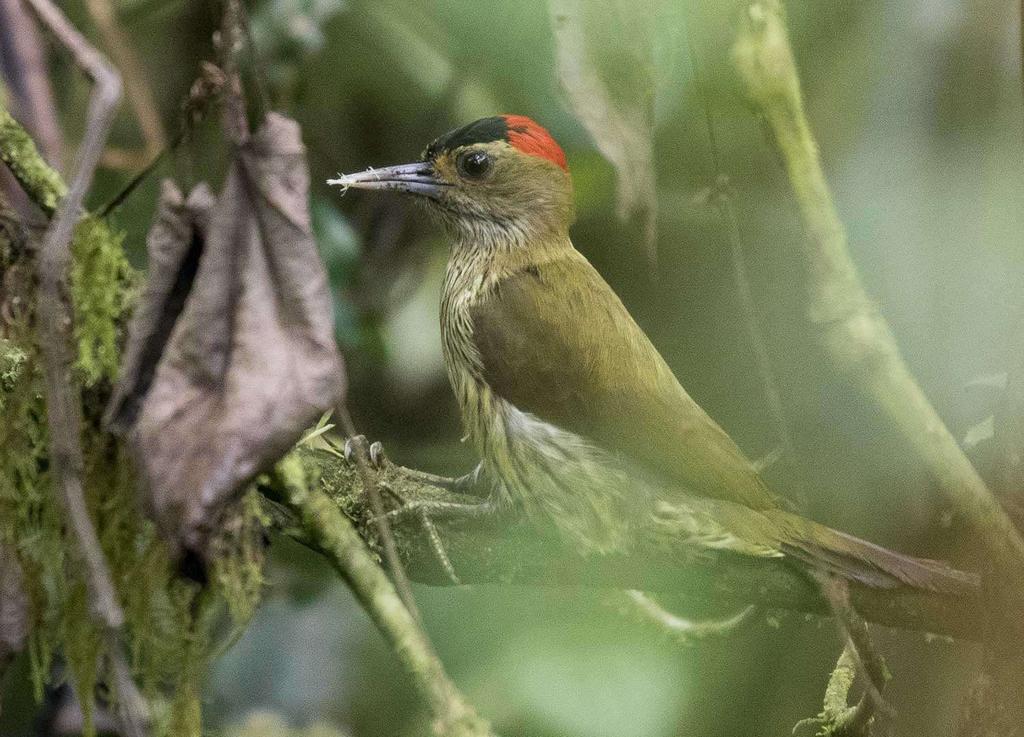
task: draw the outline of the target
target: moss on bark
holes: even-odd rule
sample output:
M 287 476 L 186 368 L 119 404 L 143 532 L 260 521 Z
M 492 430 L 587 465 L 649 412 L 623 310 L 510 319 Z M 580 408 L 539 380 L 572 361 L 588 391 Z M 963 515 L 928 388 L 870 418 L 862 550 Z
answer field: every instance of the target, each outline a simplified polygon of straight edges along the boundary
M 43 160 L 33 140 L 20 124 L 13 118 L 5 107 L 0 106 L 0 158 L 8 167 L 34 202 L 48 214 L 52 214 L 67 191 L 66 186 L 59 174 Z
M 142 512 L 128 460 L 117 442 L 100 428 L 100 414 L 117 373 L 122 334 L 136 296 L 139 275 L 124 258 L 122 235 L 94 216 L 84 215 L 77 225 L 71 247 L 73 259 L 69 280 L 76 349 L 75 374 L 86 415 L 80 433 L 85 461 L 83 480 L 86 499 L 126 615 L 126 637 L 134 673 L 154 712 L 154 735 L 200 736 L 200 692 L 202 679 L 215 647 L 211 632 L 227 613 L 239 628 L 254 613 L 262 584 L 261 510 L 252 500 L 244 502 L 218 546 L 219 554 L 207 590 L 178 577 L 156 530 Z M 62 654 L 78 694 L 92 694 L 104 675 L 103 638 L 90 614 L 82 566 L 76 564 L 73 545 L 49 472 L 45 401 L 34 322 L 32 248 L 17 247 L 11 234 L 2 250 L 0 295 L 0 347 L 0 542 L 9 544 L 23 566 L 31 606 L 28 651 L 36 695 L 41 699 L 44 685 L 52 679 L 54 654 Z M 4 161 L 29 195 L 45 212 L 52 212 L 67 191 L 61 179 L 43 162 L 27 133 L 0 107 L 0 149 Z M 90 704 L 86 704 L 86 735 L 92 732 Z

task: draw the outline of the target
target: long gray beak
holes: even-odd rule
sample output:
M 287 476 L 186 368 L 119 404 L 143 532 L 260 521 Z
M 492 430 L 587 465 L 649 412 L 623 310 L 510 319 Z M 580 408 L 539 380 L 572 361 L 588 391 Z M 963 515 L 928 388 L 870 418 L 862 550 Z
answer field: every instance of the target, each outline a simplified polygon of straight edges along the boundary
M 434 199 L 439 199 L 444 188 L 451 185 L 436 178 L 432 164 L 428 162 L 418 162 L 375 169 L 370 168 L 363 172 L 339 175 L 336 179 L 327 180 L 327 184 L 343 187 L 342 194 L 350 188 L 377 190 L 391 190 L 419 195 Z

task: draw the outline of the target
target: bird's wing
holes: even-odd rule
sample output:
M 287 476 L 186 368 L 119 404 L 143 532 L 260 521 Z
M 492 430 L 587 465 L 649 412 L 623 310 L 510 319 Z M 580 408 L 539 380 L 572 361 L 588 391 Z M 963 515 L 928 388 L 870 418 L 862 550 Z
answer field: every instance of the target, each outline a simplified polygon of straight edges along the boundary
M 693 494 L 737 502 L 756 509 L 774 508 L 778 503 L 734 442 L 683 389 L 665 362 L 604 280 L 578 252 L 570 251 L 566 256 L 522 270 L 504 279 L 472 309 L 474 343 L 479 351 L 484 377 L 494 392 L 521 410 L 591 440 L 600 447 L 624 457 Z

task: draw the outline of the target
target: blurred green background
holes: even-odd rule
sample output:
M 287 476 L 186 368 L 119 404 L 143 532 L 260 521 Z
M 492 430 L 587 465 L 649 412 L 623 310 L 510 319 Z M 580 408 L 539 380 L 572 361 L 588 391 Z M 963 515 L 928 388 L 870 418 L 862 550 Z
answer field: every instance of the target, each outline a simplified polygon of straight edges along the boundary
M 943 513 L 926 476 L 855 390 L 836 381 L 812 344 L 800 308 L 795 246 L 803 235 L 784 173 L 759 121 L 742 99 L 727 62 L 735 9 L 729 1 L 586 4 L 595 64 L 621 104 L 647 106 L 657 187 L 657 265 L 652 271 L 643 253 L 641 227 L 615 218 L 615 175 L 559 90 L 550 12 L 543 0 L 258 0 L 249 4 L 258 62 L 275 106 L 299 120 L 309 152 L 316 234 L 335 289 L 338 338 L 351 372 L 353 412 L 357 426 L 403 464 L 454 474 L 472 466 L 443 370 L 436 313 L 446 250 L 443 235 L 407 201 L 334 191 L 323 183 L 337 173 L 414 160 L 433 137 L 478 117 L 505 112 L 527 114 L 545 125 L 566 150 L 575 181 L 578 212 L 573 241 L 615 288 L 694 397 L 756 458 L 779 443 L 743 321 L 726 232 L 701 193 L 714 178 L 704 107 L 686 45 L 690 38 L 708 91 L 723 170 L 732 182 L 760 329 L 767 342 L 795 449 L 766 472 L 772 485 L 821 521 L 909 552 L 956 557 L 933 533 Z M 985 392 L 967 389 L 972 381 L 1005 371 L 1024 303 L 1022 119 L 1016 3 L 991 0 L 791 0 L 786 7 L 808 108 L 856 264 L 924 389 L 958 437 L 991 411 Z M 454 679 L 501 734 L 525 737 L 732 737 L 787 734 L 798 720 L 819 712 L 823 687 L 841 646 L 831 623 L 772 613 L 726 638 L 682 649 L 622 612 L 608 592 L 496 586 L 440 589 L 414 588 L 430 634 Z M 266 599 L 248 630 L 218 664 L 209 680 L 207 722 L 211 730 L 225 729 L 267 709 L 297 728 L 320 721 L 356 737 L 426 735 L 426 716 L 393 657 L 356 603 L 324 563 L 287 541 L 275 541 Z M 177 130 L 180 104 L 202 59 L 209 58 L 219 10 L 211 3 L 176 0 L 124 0 L 115 3 L 120 24 L 135 47 L 167 130 Z M 897 735 L 950 735 L 976 650 L 915 634 L 883 631 L 877 636 L 895 677 L 890 694 Z M 226 155 L 214 114 L 114 213 L 135 263 L 144 265 L 144 239 L 161 175 L 186 183 L 221 179 Z M 52 70 L 68 142 L 78 140 L 87 89 L 63 52 L 52 51 Z M 108 167 L 101 172 L 90 203 L 99 206 L 123 186 L 133 172 Z M 127 148 L 142 142 L 129 108 L 122 106 L 112 141 Z M 78 0 L 65 8 L 92 39 L 98 36 Z M 3 734 L 24 734 L 8 697 Z M 672 602 L 686 613 L 714 610 L 703 602 Z M 640 35 L 618 32 L 639 23 Z

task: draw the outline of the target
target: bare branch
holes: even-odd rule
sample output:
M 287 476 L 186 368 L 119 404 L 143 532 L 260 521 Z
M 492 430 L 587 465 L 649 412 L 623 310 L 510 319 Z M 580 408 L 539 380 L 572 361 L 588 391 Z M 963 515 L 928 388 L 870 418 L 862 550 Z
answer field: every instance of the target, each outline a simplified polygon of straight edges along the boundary
M 124 618 L 104 555 L 85 503 L 82 486 L 83 459 L 79 436 L 82 420 L 81 404 L 71 370 L 74 356 L 71 339 L 72 321 L 65 292 L 65 284 L 71 256 L 69 244 L 83 201 L 104 146 L 121 92 L 120 78 L 117 72 L 77 31 L 49 0 L 28 0 L 41 20 L 73 54 L 77 62 L 95 82 L 87 116 L 87 126 L 67 195 L 60 201 L 52 221 L 43 238 L 37 266 L 39 282 L 38 311 L 38 329 L 44 374 L 51 461 L 57 485 L 87 573 L 86 578 L 92 612 L 106 635 L 115 687 L 126 732 L 131 737 L 139 737 L 148 731 L 145 705 L 132 679 L 122 647 L 121 634 Z
M 35 22 L 21 0 L 0 0 L 0 66 L 10 89 L 15 116 L 19 118 L 37 142 L 46 161 L 58 170 L 62 165 L 62 134 L 58 120 L 42 46 Z
M 40 343 L 46 372 L 48 420 L 50 428 L 51 455 L 61 489 L 90 573 L 94 610 L 107 627 L 119 628 L 123 620 L 96 536 L 82 498 L 81 477 L 82 458 L 78 435 L 82 420 L 80 402 L 75 394 L 71 366 L 74 359 L 70 344 L 71 317 L 68 312 L 64 284 L 70 262 L 70 239 L 106 137 L 120 94 L 120 82 L 116 71 L 105 62 L 70 25 L 60 12 L 47 0 L 29 0 L 42 19 L 75 54 L 76 59 L 94 80 L 96 87 L 90 103 L 87 129 L 82 144 L 78 163 L 67 194 L 57 207 L 54 218 L 44 237 L 38 262 L 39 286 Z

